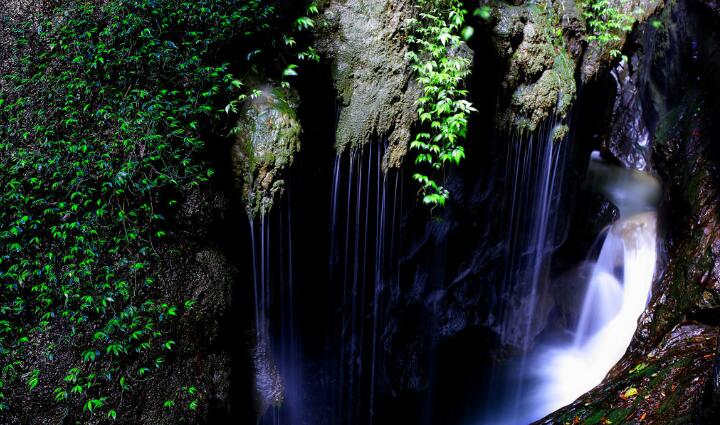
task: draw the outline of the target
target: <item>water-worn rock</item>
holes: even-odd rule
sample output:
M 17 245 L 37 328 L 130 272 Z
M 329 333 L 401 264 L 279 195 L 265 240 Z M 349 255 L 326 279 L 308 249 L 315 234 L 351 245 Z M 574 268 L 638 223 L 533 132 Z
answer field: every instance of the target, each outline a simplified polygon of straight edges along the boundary
M 293 164 L 294 155 L 300 150 L 300 139 L 301 127 L 296 115 L 298 104 L 298 97 L 291 89 L 282 89 L 267 85 L 253 87 L 257 92 L 255 96 L 245 103 L 236 129 L 236 138 L 231 153 L 236 182 L 242 193 L 244 203 L 248 216 L 254 218 L 268 213 L 279 196 L 283 193 L 285 186 L 282 173 Z
M 650 134 L 644 119 L 643 106 L 639 94 L 638 84 L 639 72 L 632 72 L 631 67 L 637 68 L 638 57 L 634 54 L 631 63 L 623 61 L 616 66 L 612 73 L 616 83 L 617 92 L 613 109 L 612 125 L 609 138 L 606 144 L 606 149 L 614 155 L 626 167 L 645 171 L 651 169 L 651 157 Z
M 408 0 L 332 0 L 323 11 L 317 42 L 318 50 L 332 61 L 334 83 L 339 99 L 339 113 L 336 137 L 336 147 L 338 151 L 362 145 L 372 139 L 387 139 L 389 145 L 385 159 L 386 166 L 399 166 L 407 150 L 411 135 L 411 128 L 416 120 L 415 102 L 419 97 L 420 91 L 413 77 L 409 61 L 406 57 L 408 46 L 406 39 L 407 22 L 416 14 L 415 2 Z
M 533 132 L 541 123 L 552 115 L 563 118 L 567 115 L 575 98 L 576 91 L 575 76 L 575 59 L 571 52 L 576 52 L 578 48 L 577 43 L 569 44 L 564 37 L 554 30 L 558 16 L 556 10 L 532 4 L 517 6 L 502 4 L 498 6 L 494 13 L 497 20 L 494 27 L 494 42 L 497 54 L 507 61 L 507 65 L 503 85 L 510 98 L 509 104 L 499 117 L 500 124 L 525 132 Z M 560 14 L 560 21 L 572 22 L 573 33 L 578 31 L 577 9 L 569 3 L 562 8 L 562 13 L 567 13 L 569 18 L 564 20 Z M 568 39 L 575 40 L 574 36 Z
M 259 337 L 252 338 L 252 346 L 249 348 L 252 364 L 254 380 L 254 394 L 255 408 L 258 419 L 262 418 L 270 407 L 278 407 L 283 404 L 285 390 L 282 378 L 273 358 L 266 332 L 261 332 Z
M 687 323 L 678 326 L 662 340 L 660 344 L 646 355 L 624 359 L 622 370 L 615 373 L 614 377 L 606 381 L 568 406 L 537 422 L 537 424 L 589 424 L 632 423 L 654 424 L 683 423 L 697 423 L 703 419 L 705 413 L 702 409 L 705 387 L 711 382 L 712 372 L 718 340 L 718 331 L 716 327 Z

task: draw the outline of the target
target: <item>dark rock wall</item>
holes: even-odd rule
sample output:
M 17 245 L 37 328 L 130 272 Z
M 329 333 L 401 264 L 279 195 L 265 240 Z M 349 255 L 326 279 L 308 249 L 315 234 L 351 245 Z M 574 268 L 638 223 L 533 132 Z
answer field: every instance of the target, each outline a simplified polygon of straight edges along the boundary
M 663 23 L 659 28 L 641 27 L 634 37 L 636 52 L 629 78 L 641 82 L 636 88 L 645 107 L 642 119 L 649 124 L 652 141 L 652 161 L 663 183 L 665 193 L 661 213 L 662 259 L 653 287 L 653 295 L 647 310 L 640 318 L 638 330 L 628 351 L 600 386 L 579 398 L 575 403 L 549 416 L 542 423 L 600 423 L 604 420 L 652 423 L 717 423 L 717 387 L 713 370 L 717 368 L 717 347 L 719 310 L 718 253 L 720 245 L 717 210 L 717 179 L 718 153 L 715 143 L 719 134 L 715 118 L 719 112 L 717 98 L 719 92 L 717 38 L 718 20 L 709 13 L 708 5 L 695 1 L 673 3 L 658 18 Z
M 702 421 L 717 406 L 719 364 L 717 354 L 720 294 L 720 227 L 717 215 L 718 153 L 712 142 L 720 136 L 719 101 L 718 7 L 715 1 L 682 0 L 659 15 L 661 29 L 642 24 L 626 44 L 631 61 L 616 73 L 617 85 L 600 71 L 607 53 L 583 42 L 584 26 L 573 1 L 560 1 L 553 7 L 561 12 L 562 38 L 549 42 L 544 33 L 554 23 L 534 5 L 499 4 L 492 22 L 479 26 L 470 44 L 476 59 L 470 88 L 476 108 L 467 144 L 468 161 L 448 176 L 454 202 L 433 218 L 416 205 L 413 181 L 404 173 L 403 255 L 400 260 L 400 287 L 390 301 L 388 318 L 381 331 L 385 359 L 382 406 L 388 417 L 401 418 L 409 423 L 452 423 L 460 421 L 478 393 L 488 390 L 481 383 L 489 370 L 509 355 L 513 348 L 500 345 L 498 331 L 492 326 L 506 243 L 501 222 L 507 208 L 504 198 L 508 139 L 504 131 L 511 120 L 516 129 L 531 131 L 557 110 L 573 119 L 567 181 L 568 207 L 557 219 L 569 224 L 558 232 L 558 251 L 552 273 L 554 293 L 547 301 L 544 329 L 561 328 L 573 322 L 579 289 L 566 286 L 577 279 L 568 271 L 591 247 L 593 235 L 616 215 L 609 203 L 582 191 L 581 184 L 590 150 L 601 147 L 638 169 L 649 167 L 663 179 L 665 192 L 662 214 L 663 260 L 653 290 L 654 295 L 630 350 L 601 386 L 545 420 L 549 423 L 600 423 L 602 419 L 667 423 L 671 420 Z M 177 387 L 189 383 L 200 388 L 203 407 L 195 419 L 198 423 L 254 422 L 253 374 L 248 331 L 252 306 L 246 216 L 234 187 L 228 151 L 209 153 L 221 171 L 210 189 L 190 191 L 178 212 L 176 237 L 160 247 L 159 283 L 175 303 L 197 298 L 198 303 L 174 329 L 178 350 L 163 369 L 125 402 L 137 423 L 170 423 L 161 405 Z M 309 212 L 315 204 L 329 200 L 316 192 L 330 190 L 333 139 L 339 150 L 384 137 L 391 143 L 384 165 L 413 167 L 405 155 L 415 117 L 414 101 L 419 94 L 406 61 L 405 22 L 416 13 L 414 1 L 326 1 L 316 43 L 329 62 L 313 71 L 331 71 L 332 77 L 312 77 L 300 91 L 299 114 L 306 140 L 315 143 L 303 153 L 290 179 L 321 185 L 321 189 L 300 189 L 303 199 L 294 201 L 311 224 L 297 234 L 325 242 L 326 213 Z M 22 408 L 7 423 L 55 423 L 64 415 L 52 400 L 38 399 L 18 390 L 11 401 Z M 309 328 L 323 327 L 322 287 L 308 287 L 309 303 L 304 320 Z M 41 2 L 8 2 L 6 17 L 37 10 Z M 308 276 L 323 275 L 311 267 L 322 265 L 317 252 L 299 253 Z M 644 10 L 643 20 L 656 10 L 660 2 L 627 2 Z M 311 354 L 323 352 L 322 331 L 309 340 Z M 0 22 L 2 47 L 13 46 L 5 26 Z M 646 132 L 653 144 L 634 146 L 638 135 Z M 11 68 L 0 48 L 0 73 Z M 312 84 L 322 80 L 322 96 L 314 96 Z M 311 386 L 327 378 L 318 372 Z

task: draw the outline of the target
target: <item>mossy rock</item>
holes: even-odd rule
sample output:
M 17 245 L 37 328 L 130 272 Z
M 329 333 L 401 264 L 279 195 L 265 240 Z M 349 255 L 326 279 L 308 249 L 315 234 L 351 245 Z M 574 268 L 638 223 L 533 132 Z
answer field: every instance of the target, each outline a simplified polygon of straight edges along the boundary
M 577 89 L 575 81 L 575 59 L 571 48 L 562 31 L 558 33 L 558 12 L 536 4 L 527 4 L 519 6 L 501 5 L 497 7 L 497 22 L 494 29 L 495 47 L 498 55 L 507 59 L 507 70 L 503 83 L 504 88 L 510 95 L 510 101 L 504 112 L 500 114 L 500 125 L 522 133 L 534 132 L 545 121 L 554 116 L 561 119 L 567 115 L 575 99 Z M 577 11 L 573 9 L 567 12 L 577 16 Z
M 285 189 L 283 174 L 292 164 L 295 156 L 300 150 L 300 141 L 301 127 L 296 114 L 298 103 L 298 96 L 291 89 L 282 89 L 268 85 L 254 87 L 258 94 L 249 100 L 244 106 L 235 131 L 236 137 L 231 153 L 236 182 L 241 191 L 248 217 L 255 218 L 268 213 L 277 199 Z

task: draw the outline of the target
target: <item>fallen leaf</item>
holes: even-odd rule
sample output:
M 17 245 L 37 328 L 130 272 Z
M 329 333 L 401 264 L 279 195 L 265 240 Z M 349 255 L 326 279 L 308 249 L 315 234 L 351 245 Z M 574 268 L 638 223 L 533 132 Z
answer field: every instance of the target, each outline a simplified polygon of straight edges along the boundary
M 624 400 L 626 400 L 638 394 L 638 392 L 637 388 L 633 387 L 629 388 L 619 397 L 622 398 Z

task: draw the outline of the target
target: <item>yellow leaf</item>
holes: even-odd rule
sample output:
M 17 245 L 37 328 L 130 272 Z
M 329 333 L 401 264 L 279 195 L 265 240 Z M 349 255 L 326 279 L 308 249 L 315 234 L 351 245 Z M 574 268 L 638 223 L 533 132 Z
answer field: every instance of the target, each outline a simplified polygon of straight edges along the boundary
M 633 387 L 632 387 L 628 389 L 621 395 L 621 396 L 622 399 L 626 399 L 625 400 L 637 395 L 639 393 L 638 392 L 637 388 Z

